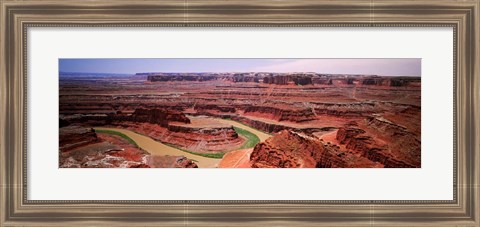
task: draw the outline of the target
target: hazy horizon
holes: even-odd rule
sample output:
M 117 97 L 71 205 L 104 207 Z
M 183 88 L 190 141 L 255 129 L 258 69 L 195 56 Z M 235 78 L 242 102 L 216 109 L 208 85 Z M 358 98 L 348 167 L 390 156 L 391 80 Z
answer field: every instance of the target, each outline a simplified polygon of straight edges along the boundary
M 178 59 L 152 59 L 117 59 L 105 58 L 103 59 L 59 59 L 59 71 L 66 73 L 90 73 L 123 74 L 148 73 L 158 72 L 169 73 L 205 73 L 246 72 L 267 72 L 280 73 L 309 72 L 329 74 L 361 74 L 385 76 L 410 76 L 421 77 L 421 59 L 417 58 L 373 59 L 267 59 L 209 59 L 190 59 L 186 58 Z

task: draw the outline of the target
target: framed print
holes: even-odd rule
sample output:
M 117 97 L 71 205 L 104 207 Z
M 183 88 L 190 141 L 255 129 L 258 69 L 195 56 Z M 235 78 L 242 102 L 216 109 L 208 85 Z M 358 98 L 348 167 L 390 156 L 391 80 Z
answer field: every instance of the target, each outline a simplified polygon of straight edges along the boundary
M 469 1 L 218 1 L 88 1 L 5 1 L 1 2 L 1 147 L 1 226 L 61 225 L 204 226 L 284 225 L 317 226 L 479 226 L 479 110 L 479 1 Z

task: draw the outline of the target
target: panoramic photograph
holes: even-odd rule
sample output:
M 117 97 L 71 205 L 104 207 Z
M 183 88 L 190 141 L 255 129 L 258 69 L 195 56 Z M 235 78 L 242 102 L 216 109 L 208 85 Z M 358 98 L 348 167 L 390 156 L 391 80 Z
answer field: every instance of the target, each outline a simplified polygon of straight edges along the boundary
M 59 59 L 59 168 L 421 168 L 421 59 L 416 58 L 334 59 L 322 59 L 186 58 L 93 58 L 77 59 Z

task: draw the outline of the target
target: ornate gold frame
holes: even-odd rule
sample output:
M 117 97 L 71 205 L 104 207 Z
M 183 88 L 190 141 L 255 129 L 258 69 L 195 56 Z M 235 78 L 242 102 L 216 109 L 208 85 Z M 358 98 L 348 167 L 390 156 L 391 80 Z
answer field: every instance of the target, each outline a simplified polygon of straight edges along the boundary
M 480 33 L 480 0 L 430 0 L 412 1 L 402 0 L 388 1 L 382 0 L 332 1 L 324 0 L 276 1 L 272 0 L 218 1 L 201 0 L 197 1 L 180 0 L 158 1 L 143 0 L 139 1 L 106 0 L 82 1 L 28 0 L 24 1 L 0 0 L 1 35 L 0 40 L 0 93 L 0 175 L 1 179 L 0 210 L 0 226 L 103 225 L 153 226 L 160 225 L 174 226 L 195 225 L 205 226 L 301 225 L 350 226 L 354 225 L 385 226 L 399 225 L 438 226 L 480 226 L 479 180 L 480 144 L 479 106 Z M 454 132 L 455 142 L 454 199 L 446 201 L 33 201 L 27 199 L 26 162 L 27 123 L 26 118 L 26 55 L 27 28 L 34 26 L 271 26 L 352 26 L 361 27 L 384 26 L 450 26 L 454 28 L 455 75 Z

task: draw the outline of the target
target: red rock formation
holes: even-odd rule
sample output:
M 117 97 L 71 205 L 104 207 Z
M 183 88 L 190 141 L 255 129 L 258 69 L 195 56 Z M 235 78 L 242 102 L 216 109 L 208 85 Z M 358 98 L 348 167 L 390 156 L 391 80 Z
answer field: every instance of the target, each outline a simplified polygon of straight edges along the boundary
M 264 77 L 263 79 L 263 83 L 269 84 L 282 85 L 287 85 L 290 81 L 291 83 L 291 78 L 287 76 L 283 76 L 277 75 L 276 76 L 272 76 Z
M 114 135 L 100 133 L 94 137 L 99 139 L 98 141 L 81 147 L 77 147 L 60 153 L 59 158 L 59 166 L 62 168 L 197 168 L 197 165 L 192 161 L 182 156 L 152 156 L 147 152 L 130 143 L 121 137 Z M 75 131 L 81 131 L 79 128 Z M 70 134 L 71 137 L 76 135 Z
M 382 78 L 378 77 L 368 77 L 370 78 L 365 78 L 360 82 L 364 85 L 374 85 L 379 86 L 388 84 L 388 81 Z
M 402 163 L 400 167 L 405 163 L 407 167 L 409 166 L 419 168 L 421 165 L 421 147 L 420 134 L 416 134 L 408 130 L 404 127 L 380 118 L 374 117 L 367 117 L 367 126 L 375 131 L 389 142 L 388 145 L 390 154 Z
M 343 117 L 351 117 L 368 116 L 377 111 L 382 107 L 372 102 L 357 102 L 355 103 L 312 103 L 311 105 L 313 109 L 317 115 L 325 115 Z
M 245 149 L 234 151 L 229 152 L 224 155 L 222 159 L 218 165 L 219 168 L 251 168 L 252 164 L 250 160 L 250 156 L 253 151 L 253 148 L 248 148 L 250 149 Z
M 287 85 L 291 84 L 300 85 L 310 85 L 314 84 L 325 85 L 351 85 L 355 84 L 371 86 L 386 86 L 397 87 L 416 86 L 420 84 L 420 77 L 384 77 L 373 75 L 355 75 L 325 74 L 303 73 L 296 73 L 292 74 L 286 73 L 233 73 L 235 74 L 224 73 L 220 74 L 216 73 L 138 73 L 137 75 L 147 76 L 147 81 L 152 82 L 162 82 L 183 81 L 200 82 L 205 81 L 226 80 L 234 82 L 253 82 L 258 83 L 262 81 L 267 84 L 282 85 Z
M 293 82 L 297 85 L 309 85 L 313 84 L 312 82 L 312 78 L 308 76 L 297 76 L 292 78 Z
M 243 138 L 239 137 L 235 130 L 231 126 L 210 128 L 197 128 L 178 125 L 170 125 L 167 127 L 162 127 L 158 125 L 149 123 L 118 122 L 113 126 L 127 129 L 150 137 L 161 142 L 173 145 L 187 150 L 201 153 L 210 152 L 223 152 L 227 150 L 235 149 L 242 146 L 245 140 Z
M 90 137 L 94 138 L 97 140 L 86 145 L 74 147 L 70 146 L 59 154 L 59 166 L 62 168 L 115 168 L 119 167 L 124 168 L 146 168 L 150 167 L 146 165 L 144 159 L 148 153 L 131 144 L 121 137 L 107 134 L 97 134 L 91 129 L 77 127 L 74 131 L 78 132 L 87 131 Z M 71 142 L 75 141 L 75 138 L 84 138 L 84 135 L 76 133 L 71 133 L 62 135 L 70 139 L 62 141 L 66 142 Z
M 305 135 L 285 130 L 268 139 L 264 142 L 256 145 L 250 157 L 252 163 L 252 167 L 257 168 L 340 168 L 363 167 L 376 167 L 379 165 L 365 158 L 353 156 L 355 155 L 341 151 L 335 146 L 324 144 L 319 140 Z
M 163 126 L 168 126 L 169 121 L 170 122 L 177 122 L 190 123 L 190 120 L 183 113 L 175 111 L 170 110 L 158 109 L 136 109 L 134 113 L 130 116 L 131 121 L 138 122 L 146 122 L 156 124 Z
M 230 118 L 233 120 L 243 123 L 258 130 L 270 133 L 274 133 L 287 129 L 294 130 L 294 128 L 284 125 L 268 123 L 263 121 L 255 120 L 249 118 L 238 116 L 231 116 Z
M 340 128 L 337 132 L 336 139 L 342 143 L 343 144 L 349 143 L 352 140 L 357 136 L 361 134 L 365 133 L 365 131 L 361 129 L 357 128 Z
M 311 109 L 309 108 L 294 110 L 296 109 L 282 109 L 274 107 L 264 106 L 250 106 L 245 109 L 244 112 L 247 115 L 249 115 L 270 118 L 279 121 L 283 121 L 302 122 L 314 120 L 315 116 Z
M 101 142 L 95 143 L 80 147 L 60 153 L 59 164 L 60 168 L 148 168 L 149 166 L 145 164 L 145 158 L 148 154 L 148 153 L 130 144 L 123 139 L 117 136 L 101 134 L 99 136 Z
M 266 132 L 278 132 L 284 129 L 320 137 L 324 134 L 323 129 L 331 127 L 335 130 L 352 120 L 359 123 L 356 127 L 366 132 L 355 136 L 358 141 L 351 145 L 356 150 L 361 144 L 371 146 L 371 153 L 344 148 L 348 145 L 340 145 L 341 152 L 352 153 L 359 156 L 363 154 L 375 160 L 385 159 L 380 156 L 392 157 L 414 166 L 420 166 L 420 113 L 421 81 L 419 77 L 388 77 L 368 75 L 342 75 L 307 73 L 257 73 L 253 72 L 241 73 L 147 73 L 132 77 L 75 79 L 71 77 L 60 79 L 60 100 L 59 107 L 62 118 L 61 126 L 80 125 L 87 127 L 98 126 L 110 126 L 130 129 L 163 142 L 174 144 L 179 147 L 203 150 L 213 149 L 217 151 L 240 148 L 242 140 L 230 128 L 210 129 L 209 125 L 192 126 L 195 122 L 187 123 L 183 114 L 212 116 L 220 118 L 230 118 Z M 330 142 L 337 145 L 336 132 Z M 148 76 L 160 76 L 147 82 Z M 154 113 L 153 109 L 160 109 L 161 114 Z M 370 121 L 366 116 L 374 116 Z M 214 80 L 207 79 L 215 76 Z
M 206 81 L 210 81 L 220 79 L 219 77 L 212 75 L 205 75 L 189 74 L 185 74 L 179 75 L 181 74 L 176 74 L 174 75 L 152 75 L 147 77 L 147 80 L 151 82 L 157 82 L 178 81 L 200 81 L 198 82 Z
M 327 77 L 316 77 L 312 78 L 312 84 L 325 85 L 332 85 L 333 83 L 331 78 Z
M 251 82 L 258 83 L 259 81 L 259 77 L 254 75 L 248 74 L 234 74 L 232 80 L 234 82 L 248 82 L 253 83 Z
M 365 130 L 353 127 L 343 127 L 338 130 L 336 138 L 341 144 L 345 144 L 347 149 L 350 149 L 359 152 L 363 156 L 373 161 L 381 163 L 387 168 L 409 168 L 420 167 L 419 162 L 415 163 L 411 163 L 409 159 L 404 159 L 405 156 L 398 156 L 396 151 L 392 151 L 391 144 L 387 145 L 381 145 L 376 142 L 371 136 L 367 135 Z M 407 147 L 410 145 L 406 144 L 404 145 Z
M 193 108 L 198 112 L 205 112 L 216 111 L 224 113 L 233 113 L 237 110 L 233 107 L 231 106 L 224 106 L 213 104 L 198 104 Z
M 63 151 L 71 150 L 78 147 L 84 146 L 95 143 L 99 141 L 93 129 L 76 126 L 68 126 L 60 128 L 59 133 L 59 147 L 60 151 L 65 152 Z
M 297 85 L 311 85 L 313 84 L 312 79 L 312 75 L 296 74 L 286 74 L 288 75 L 282 74 L 277 74 L 273 75 L 267 76 L 263 78 L 263 83 L 269 84 L 282 85 L 294 84 Z
M 65 127 L 71 124 L 70 123 L 70 122 L 62 118 L 60 118 L 59 121 L 59 126 L 60 128 Z
M 108 125 L 113 124 L 117 122 L 123 122 L 127 121 L 134 122 L 146 122 L 160 125 L 166 127 L 172 122 L 190 123 L 190 119 L 182 112 L 170 107 L 163 107 L 161 108 L 156 108 L 148 109 L 138 108 L 130 113 L 123 113 L 120 111 L 116 111 L 115 113 L 101 114 L 93 114 L 85 115 L 75 118 L 68 120 L 78 124 L 94 126 L 103 125 Z
M 387 86 L 394 87 L 398 87 L 417 86 L 420 82 L 420 78 L 416 77 L 390 77 L 390 78 L 375 76 L 368 76 L 370 77 L 365 77 L 360 79 L 361 84 L 366 85 Z
M 240 147 L 244 141 L 236 132 L 232 126 L 210 127 L 205 126 L 197 127 L 190 125 L 191 121 L 183 113 L 171 110 L 157 109 L 138 109 L 132 114 L 113 114 L 105 116 L 85 117 L 81 118 L 78 122 L 83 122 L 92 125 L 99 125 L 104 126 L 108 125 L 128 129 L 144 135 L 147 135 L 159 141 L 177 146 L 191 151 L 200 152 L 222 152 Z

